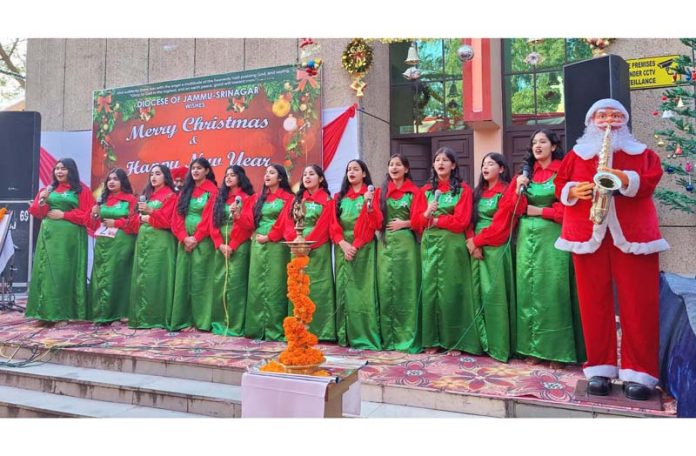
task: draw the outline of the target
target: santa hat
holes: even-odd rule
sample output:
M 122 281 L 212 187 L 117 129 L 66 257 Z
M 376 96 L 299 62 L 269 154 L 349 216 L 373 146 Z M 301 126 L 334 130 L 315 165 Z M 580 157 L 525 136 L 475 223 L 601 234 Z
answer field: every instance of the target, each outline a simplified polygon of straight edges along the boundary
M 188 171 L 188 168 L 184 166 L 180 167 L 179 167 L 171 169 L 172 178 L 175 180 L 178 179 L 185 179 L 186 175 Z
M 621 111 L 624 115 L 624 120 L 621 125 L 626 125 L 630 117 L 628 112 L 624 106 L 618 101 L 614 99 L 610 98 L 605 98 L 597 101 L 591 106 L 587 112 L 585 119 L 585 126 L 589 125 L 595 112 L 600 109 L 607 108 L 612 108 Z

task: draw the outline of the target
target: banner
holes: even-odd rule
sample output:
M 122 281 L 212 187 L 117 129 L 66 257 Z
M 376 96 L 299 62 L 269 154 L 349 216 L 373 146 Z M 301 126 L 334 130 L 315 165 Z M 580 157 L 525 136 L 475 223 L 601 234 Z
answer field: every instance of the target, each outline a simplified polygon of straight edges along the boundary
M 243 166 L 256 189 L 260 191 L 266 167 L 272 163 L 282 164 L 290 175 L 293 189 L 299 185 L 302 169 L 307 164 L 322 164 L 320 76 L 309 76 L 292 65 L 128 87 L 94 91 L 91 188 L 99 192 L 110 169 L 123 168 L 127 173 L 135 192 L 139 193 L 145 187 L 151 166 L 162 162 L 171 168 L 188 165 L 193 159 L 203 156 L 210 161 L 219 185 L 227 167 L 234 164 Z

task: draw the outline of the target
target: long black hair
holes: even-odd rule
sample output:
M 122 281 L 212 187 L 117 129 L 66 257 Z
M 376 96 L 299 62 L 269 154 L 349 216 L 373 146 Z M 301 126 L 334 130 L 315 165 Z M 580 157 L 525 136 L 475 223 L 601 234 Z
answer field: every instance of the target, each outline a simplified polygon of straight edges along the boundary
M 170 188 L 173 192 L 175 189 L 171 172 L 168 166 L 163 164 L 158 164 L 151 167 L 150 172 L 152 172 L 155 168 L 159 168 L 163 175 L 164 179 L 164 186 Z M 146 197 L 148 201 L 154 191 L 154 189 L 149 178 L 148 181 L 143 191 L 142 195 Z
M 488 183 L 481 172 L 478 183 L 475 188 L 473 194 L 473 200 L 471 222 L 474 229 L 479 218 L 478 203 L 484 190 L 488 189 Z M 487 158 L 489 158 L 496 162 L 504 170 L 499 176 L 499 180 L 506 184 L 510 183 L 511 177 L 509 167 L 505 158 L 502 154 L 495 152 L 490 152 L 483 157 L 481 164 L 481 168 L 483 168 L 483 164 Z
M 562 146 L 562 142 L 558 135 L 554 131 L 547 129 L 538 129 L 531 135 L 526 157 L 525 161 L 529 168 L 529 178 L 531 179 L 536 161 L 537 161 L 533 153 L 533 142 L 536 135 L 542 133 L 546 136 L 551 144 L 556 146 L 556 147 L 551 156 L 552 160 L 560 160 L 563 158 L 564 154 Z
M 177 206 L 177 213 L 182 216 L 186 215 L 195 184 L 195 182 L 192 177 L 191 169 L 194 164 L 200 164 L 204 169 L 209 170 L 205 178 L 209 180 L 217 187 L 217 184 L 213 170 L 208 160 L 203 157 L 200 157 L 193 160 L 190 164 L 184 184 L 179 194 L 179 200 Z
M 450 190 L 453 195 L 457 195 L 460 190 L 462 182 L 459 172 L 459 167 L 457 163 L 455 152 L 450 148 L 445 146 L 440 148 L 434 153 L 432 161 L 430 182 L 433 193 L 438 187 L 438 177 L 434 165 L 436 159 L 439 155 L 443 154 L 455 165 L 451 172 L 449 180 Z
M 215 227 L 220 227 L 222 224 L 225 217 L 224 207 L 226 204 L 229 193 L 229 189 L 226 184 L 224 177 L 223 179 L 213 209 L 213 223 Z M 238 185 L 241 190 L 248 195 L 254 194 L 254 189 L 243 167 L 236 165 L 230 165 L 225 171 L 225 178 L 226 176 L 228 171 L 232 170 L 237 177 L 238 181 Z
M 133 194 L 132 186 L 126 173 L 123 169 L 119 168 L 114 168 L 108 172 L 104 181 L 103 185 L 103 189 L 101 195 L 101 202 L 104 203 L 106 202 L 108 197 L 111 193 L 107 185 L 110 175 L 115 174 L 120 182 L 121 188 L 120 192 L 128 194 Z
M 73 191 L 77 194 L 80 194 L 82 190 L 82 186 L 80 180 L 79 172 L 76 163 L 73 159 L 69 158 L 62 158 L 57 161 L 52 174 L 53 182 L 52 180 L 51 186 L 55 189 L 59 184 L 55 176 L 55 167 L 60 163 L 68 170 L 68 174 L 67 179 L 72 191 Z
M 380 208 L 383 214 L 384 214 L 382 228 L 381 226 L 381 231 L 384 232 L 389 221 L 387 219 L 387 195 L 388 185 L 392 180 L 390 176 L 388 170 L 384 181 L 381 187 L 380 204 Z M 407 179 L 411 179 L 410 168 L 410 163 L 407 157 L 400 153 L 393 153 L 390 157 L 387 164 L 387 168 L 394 158 L 399 158 L 404 167 L 408 169 L 407 170 L 404 176 L 404 181 Z
M 322 169 L 319 165 L 314 164 L 310 164 L 305 167 L 305 169 L 311 167 L 320 178 L 319 186 L 318 189 L 324 189 L 328 195 L 329 191 L 328 183 L 326 180 L 325 175 Z M 304 185 L 303 179 L 301 179 L 299 188 L 295 195 L 293 204 L 301 202 L 304 193 L 306 189 Z
M 365 162 L 359 159 L 352 159 L 347 163 L 346 168 L 340 190 L 335 202 L 336 208 L 336 215 L 340 217 L 341 211 L 340 207 L 342 199 L 348 191 L 350 189 L 351 185 L 348 179 L 347 174 L 348 168 L 352 162 L 358 163 L 361 169 L 365 174 L 365 176 L 362 183 L 368 186 L 373 184 L 369 170 Z
M 261 195 L 257 200 L 254 209 L 254 219 L 255 227 L 258 227 L 260 221 L 262 216 L 262 209 L 269 191 L 267 186 L 264 183 Z M 281 164 L 271 164 L 272 167 L 275 168 L 278 173 L 279 181 L 279 187 L 292 195 L 292 190 L 289 183 L 289 178 L 286 170 Z

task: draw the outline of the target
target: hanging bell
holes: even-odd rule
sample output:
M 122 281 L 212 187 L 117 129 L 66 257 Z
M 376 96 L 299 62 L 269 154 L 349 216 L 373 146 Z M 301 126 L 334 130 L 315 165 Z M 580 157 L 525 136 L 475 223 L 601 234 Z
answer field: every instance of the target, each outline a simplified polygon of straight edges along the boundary
M 665 110 L 662 115 L 662 118 L 665 119 L 673 118 L 674 117 L 674 113 L 670 110 Z
M 659 139 L 657 143 L 658 148 L 659 147 L 663 147 L 665 146 L 665 142 L 661 139 Z
M 681 97 L 680 97 L 678 101 L 677 106 L 679 108 L 683 108 L 685 106 L 683 101 Z
M 407 57 L 405 61 L 403 62 L 409 65 L 418 65 L 420 61 L 417 50 L 417 46 L 415 42 L 413 43 L 412 43 L 408 51 Z
M 677 146 L 674 153 L 676 154 L 674 155 L 681 156 L 683 153 L 683 148 L 682 150 L 681 146 Z

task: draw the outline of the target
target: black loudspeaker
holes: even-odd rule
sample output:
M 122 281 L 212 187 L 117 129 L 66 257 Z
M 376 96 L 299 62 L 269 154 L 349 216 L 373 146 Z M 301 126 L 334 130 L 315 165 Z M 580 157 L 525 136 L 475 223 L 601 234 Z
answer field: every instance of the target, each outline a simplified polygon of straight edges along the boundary
M 0 200 L 26 200 L 33 199 L 38 190 L 38 182 L 41 118 L 39 112 L 0 112 Z
M 605 56 L 570 64 L 564 67 L 564 93 L 566 140 L 566 145 L 568 150 L 574 146 L 577 139 L 583 134 L 585 126 L 585 117 L 588 110 L 598 99 L 612 98 L 622 103 L 629 113 L 631 113 L 629 66 L 621 57 L 614 55 Z
M 31 201 L 0 201 L 0 207 L 7 207 L 9 211 L 13 211 L 9 226 L 12 239 L 15 249 L 14 255 L 4 270 L 0 271 L 0 275 L 4 278 L 6 283 L 11 283 L 16 291 L 27 288 L 27 284 L 30 280 L 33 252 L 39 230 L 35 226 L 35 220 L 29 213 L 28 208 Z M 7 238 L 4 242 L 8 242 Z

